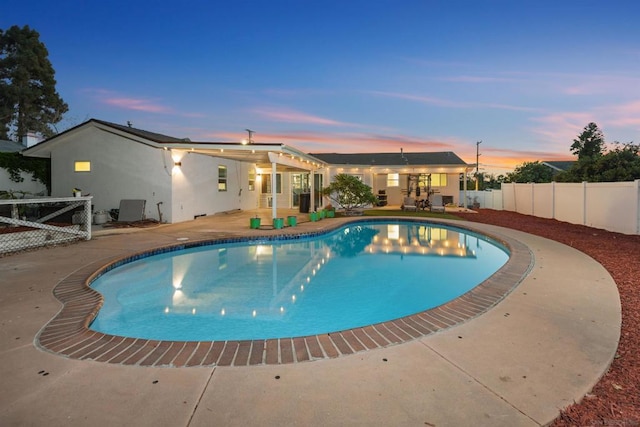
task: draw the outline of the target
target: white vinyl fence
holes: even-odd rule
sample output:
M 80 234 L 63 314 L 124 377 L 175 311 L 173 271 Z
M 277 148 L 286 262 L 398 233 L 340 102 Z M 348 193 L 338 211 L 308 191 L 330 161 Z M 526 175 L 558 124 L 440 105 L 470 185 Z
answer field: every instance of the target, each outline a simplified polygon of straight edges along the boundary
M 514 183 L 502 184 L 502 190 L 482 191 L 467 191 L 467 203 L 470 207 L 475 203 L 483 208 L 512 211 L 528 215 L 552 219 L 627 234 L 640 234 L 640 179 L 630 182 L 592 183 L 568 183 L 518 184 Z M 461 200 L 465 197 L 461 191 Z

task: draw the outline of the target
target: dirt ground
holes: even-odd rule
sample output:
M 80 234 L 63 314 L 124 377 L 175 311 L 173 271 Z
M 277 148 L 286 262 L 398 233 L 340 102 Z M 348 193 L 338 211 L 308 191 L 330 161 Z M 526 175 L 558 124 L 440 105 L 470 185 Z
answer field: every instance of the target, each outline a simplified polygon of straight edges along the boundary
M 482 209 L 476 214 L 455 214 L 469 221 L 491 224 L 519 230 L 554 240 L 576 248 L 595 259 L 607 269 L 617 284 L 621 300 L 622 310 L 622 326 L 620 342 L 615 358 L 609 370 L 583 400 L 564 409 L 552 426 L 640 426 L 640 235 L 627 235 L 558 221 L 519 214 L 513 212 Z

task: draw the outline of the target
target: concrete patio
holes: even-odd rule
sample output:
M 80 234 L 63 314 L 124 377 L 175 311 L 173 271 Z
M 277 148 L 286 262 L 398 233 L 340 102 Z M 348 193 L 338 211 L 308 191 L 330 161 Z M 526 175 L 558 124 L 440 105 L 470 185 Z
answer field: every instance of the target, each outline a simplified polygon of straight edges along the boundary
M 605 372 L 615 354 L 619 337 L 621 317 L 617 287 L 606 270 L 592 259 L 572 248 L 549 240 L 500 227 L 456 222 L 477 230 L 515 239 L 529 247 L 536 260 L 532 270 L 513 292 L 489 311 L 463 324 L 402 344 L 340 357 L 285 365 L 173 368 L 131 366 L 70 359 L 42 351 L 33 344 L 37 334 L 62 306 L 51 294 L 57 283 L 76 271 L 94 262 L 97 266 L 114 257 L 175 243 L 180 239 L 196 240 L 230 236 L 317 231 L 348 220 L 341 218 L 305 223 L 283 230 L 249 230 L 249 218 L 256 213 L 238 212 L 201 218 L 194 221 L 143 229 L 95 230 L 93 240 L 16 254 L 0 259 L 1 294 L 0 299 L 0 377 L 0 425 L 165 425 L 169 426 L 252 425 L 337 425 L 534 426 L 547 424 L 558 415 L 560 409 L 582 398 Z

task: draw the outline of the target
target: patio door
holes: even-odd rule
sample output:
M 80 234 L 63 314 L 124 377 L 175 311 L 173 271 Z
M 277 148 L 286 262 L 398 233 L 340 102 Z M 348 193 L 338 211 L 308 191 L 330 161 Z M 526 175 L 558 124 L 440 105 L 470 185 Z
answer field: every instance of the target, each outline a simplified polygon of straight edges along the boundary
M 292 205 L 294 207 L 299 207 L 300 205 L 301 193 L 310 193 L 309 177 L 309 173 L 292 173 L 291 176 Z

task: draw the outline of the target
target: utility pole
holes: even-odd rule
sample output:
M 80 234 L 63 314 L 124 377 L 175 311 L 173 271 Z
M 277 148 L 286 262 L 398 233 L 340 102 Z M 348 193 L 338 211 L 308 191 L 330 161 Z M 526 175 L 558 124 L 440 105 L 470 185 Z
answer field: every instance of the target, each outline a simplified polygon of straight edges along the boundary
M 476 180 L 475 187 L 475 191 L 479 191 L 479 156 L 481 155 L 479 152 L 479 145 L 483 142 L 481 141 L 477 141 L 476 144 L 476 177 L 475 175 Z
M 248 144 L 253 144 L 252 135 L 256 132 L 254 131 L 249 129 L 245 129 L 248 133 Z

